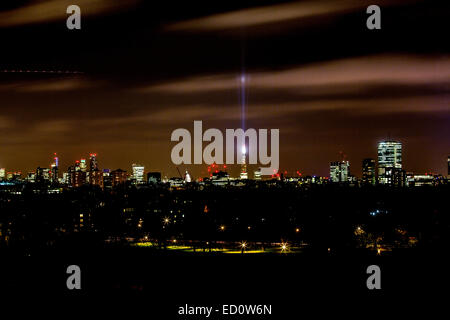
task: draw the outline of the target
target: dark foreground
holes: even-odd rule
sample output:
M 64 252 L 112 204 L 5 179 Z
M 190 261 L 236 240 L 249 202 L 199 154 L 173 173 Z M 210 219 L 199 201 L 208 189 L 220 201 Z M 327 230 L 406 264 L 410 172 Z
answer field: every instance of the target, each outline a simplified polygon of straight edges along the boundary
M 403 304 L 418 300 L 423 306 L 430 298 L 434 299 L 434 310 L 439 307 L 439 298 L 445 299 L 450 282 L 447 276 L 450 265 L 445 260 L 445 252 L 423 252 L 407 250 L 384 256 L 363 253 L 343 254 L 338 256 L 307 253 L 300 255 L 195 255 L 150 251 L 140 248 L 112 248 L 101 250 L 87 250 L 77 252 L 51 251 L 41 253 L 37 256 L 17 257 L 10 253 L 3 253 L 0 268 L 0 280 L 2 284 L 2 294 L 22 303 L 43 301 L 45 305 L 52 304 L 51 310 L 66 304 L 75 304 L 78 311 L 88 302 L 108 313 L 121 309 L 131 313 L 145 311 L 149 319 L 205 319 L 197 316 L 182 317 L 177 314 L 180 306 L 191 305 L 206 306 L 219 306 L 223 304 L 264 304 L 272 306 L 272 316 L 246 316 L 241 318 L 262 319 L 287 319 L 294 315 L 299 319 L 304 310 L 313 308 L 311 302 L 323 306 L 313 310 L 319 314 L 353 310 L 366 306 L 373 312 L 383 313 L 393 305 L 398 312 L 411 311 L 414 305 Z M 73 264 L 79 265 L 82 272 L 82 290 L 68 290 L 66 286 L 66 267 Z M 368 290 L 366 284 L 368 266 L 374 264 L 381 268 L 381 290 Z M 209 317 L 213 319 L 236 319 L 240 317 L 228 316 Z

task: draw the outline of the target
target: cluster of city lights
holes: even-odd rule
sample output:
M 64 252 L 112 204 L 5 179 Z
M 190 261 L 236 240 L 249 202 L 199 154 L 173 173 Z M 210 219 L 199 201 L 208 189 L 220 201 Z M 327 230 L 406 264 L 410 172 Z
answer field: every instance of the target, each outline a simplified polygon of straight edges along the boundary
M 227 167 L 224 163 L 222 166 L 214 163 L 209 166 L 208 166 L 207 170 L 210 177 L 212 177 L 214 173 L 219 173 L 219 171 L 226 171 Z

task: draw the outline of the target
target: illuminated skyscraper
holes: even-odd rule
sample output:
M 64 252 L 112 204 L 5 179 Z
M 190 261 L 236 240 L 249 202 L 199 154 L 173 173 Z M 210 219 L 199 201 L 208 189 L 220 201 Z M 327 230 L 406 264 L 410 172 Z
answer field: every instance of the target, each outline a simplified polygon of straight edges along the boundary
M 70 178 L 70 184 L 74 187 L 79 187 L 85 184 L 87 179 L 86 164 L 86 160 L 84 159 L 79 160 L 81 161 L 76 161 L 74 166 L 69 167 L 68 171 Z
M 349 161 L 342 161 L 330 162 L 330 178 L 332 182 L 348 182 L 350 170 L 349 167 Z
M 67 178 L 66 182 L 68 185 L 72 185 L 73 176 L 73 172 L 74 173 L 76 169 L 75 166 L 69 166 L 67 172 Z
M 58 158 L 56 153 L 54 153 L 54 160 L 52 164 L 51 165 L 51 178 L 52 182 L 58 182 L 58 178 L 59 162 L 59 158 Z
M 63 175 L 63 180 L 62 180 L 64 184 L 70 184 L 70 176 L 69 172 L 64 172 Z
M 48 168 L 44 168 L 38 167 L 36 170 L 36 182 L 45 182 L 50 180 L 50 169 Z
M 72 186 L 75 187 L 79 187 L 85 184 L 86 182 L 86 172 L 80 171 L 74 171 L 72 175 Z
M 132 164 L 133 177 L 134 183 L 138 184 L 142 184 L 144 181 L 144 173 L 145 167 L 141 165 L 137 164 Z
M 90 154 L 90 158 L 89 171 L 99 170 L 98 169 L 97 155 L 96 153 L 92 153 Z
M 95 169 L 95 170 L 89 172 L 89 184 L 93 185 L 102 186 L 103 176 L 103 174 L 99 169 Z
M 87 170 L 87 168 L 86 159 L 81 159 L 80 162 L 80 169 L 82 172 L 86 172 Z
M 6 176 L 6 169 L 4 168 L 0 168 L 0 180 L 5 180 Z
M 99 170 L 98 166 L 97 157 L 96 159 L 97 154 L 96 153 L 92 153 L 90 154 L 89 173 L 89 182 L 92 186 L 93 185 L 101 186 L 103 181 L 103 173 Z
M 78 171 L 81 171 L 80 162 L 79 160 L 76 160 L 75 165 L 73 168 L 74 173 L 75 172 Z
M 248 179 L 248 176 L 246 162 L 246 148 L 244 144 L 242 147 L 242 153 L 241 166 L 240 179 Z
M 362 163 L 362 180 L 363 184 L 369 184 L 374 185 L 376 184 L 375 167 L 375 160 L 370 158 L 366 159 L 364 159 Z
M 402 143 L 395 141 L 383 141 L 378 144 L 378 180 L 380 184 L 393 185 L 393 177 L 394 173 L 402 169 Z

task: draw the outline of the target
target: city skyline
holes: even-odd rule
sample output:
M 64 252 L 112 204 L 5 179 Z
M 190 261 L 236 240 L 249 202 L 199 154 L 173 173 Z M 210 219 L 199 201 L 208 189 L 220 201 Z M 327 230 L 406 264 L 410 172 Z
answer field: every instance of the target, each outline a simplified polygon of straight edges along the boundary
M 446 30 L 446 4 L 438 1 L 430 11 L 425 1 L 382 1 L 383 25 L 382 30 L 367 30 L 366 4 L 350 0 L 342 11 L 339 1 L 283 2 L 269 0 L 258 6 L 253 3 L 228 3 L 225 12 L 207 1 L 174 5 L 125 1 L 104 11 L 91 7 L 88 1 L 82 2 L 83 21 L 81 30 L 67 30 L 65 22 L 67 17 L 65 6 L 58 16 L 43 16 L 39 18 L 30 11 L 11 8 L 1 13 L 0 34 L 5 47 L 0 64 L 0 166 L 25 171 L 48 165 L 48 155 L 58 152 L 63 169 L 88 152 L 98 152 L 105 167 L 127 167 L 134 162 L 142 163 L 151 170 L 161 170 L 171 176 L 178 175 L 175 166 L 170 166 L 170 133 L 177 128 L 187 128 L 195 120 L 202 120 L 206 126 L 219 129 L 243 127 L 243 103 L 245 103 L 245 128 L 280 128 L 280 169 L 324 176 L 328 174 L 328 162 L 333 161 L 341 151 L 347 154 L 351 164 L 359 164 L 365 158 L 376 158 L 376 143 L 390 136 L 404 143 L 404 166 L 415 172 L 445 172 L 445 159 L 450 151 L 450 112 L 449 85 L 450 73 L 449 44 L 436 30 Z M 194 176 L 202 174 L 200 168 L 187 167 Z M 56 12 L 54 3 L 43 3 L 52 12 Z M 275 12 L 280 12 L 273 20 L 266 18 Z M 244 75 L 245 91 L 241 82 Z
M 317 176 L 330 177 L 332 182 L 345 181 L 352 176 L 364 180 L 364 171 L 368 160 L 372 161 L 377 169 L 375 174 L 377 177 L 385 174 L 379 171 L 389 166 L 384 158 L 386 156 L 380 154 L 380 150 L 387 144 L 400 145 L 400 159 L 397 167 L 396 160 L 392 160 L 392 168 L 404 169 L 405 173 L 422 174 L 432 174 L 446 176 L 449 174 L 450 163 L 448 160 L 450 156 L 446 156 L 444 164 L 446 169 L 441 172 L 431 171 L 424 171 L 420 172 L 409 170 L 402 160 L 402 153 L 406 150 L 402 150 L 402 144 L 391 139 L 379 142 L 377 147 L 378 155 L 372 158 L 364 158 L 357 166 L 348 160 L 348 155 L 340 151 L 341 160 L 336 160 L 338 157 L 333 160 L 329 161 L 327 166 L 328 174 L 322 175 L 312 174 L 297 169 L 287 170 L 282 168 L 277 172 L 289 176 L 299 176 L 299 172 L 303 176 Z M 170 177 L 178 177 L 180 168 L 187 172 L 200 172 L 198 170 L 192 170 L 189 168 L 202 168 L 200 171 L 205 174 L 196 176 L 196 179 L 206 177 L 209 175 L 208 169 L 209 165 L 205 164 L 201 165 L 173 165 L 177 174 L 171 175 L 167 175 L 165 171 L 158 168 L 148 167 L 141 162 L 135 161 L 124 166 L 102 166 L 98 164 L 98 158 L 97 153 L 88 153 L 89 157 L 81 157 L 68 164 L 68 167 L 59 166 L 60 159 L 60 155 L 55 152 L 52 156 L 53 161 L 47 166 L 36 166 L 30 170 L 10 170 L 10 168 L 4 167 L 0 164 L 3 174 L 20 173 L 24 176 L 28 173 L 35 172 L 39 169 L 46 168 L 53 172 L 55 166 L 59 177 L 63 172 L 67 172 L 81 163 L 85 167 L 80 171 L 89 172 L 94 170 L 123 170 L 132 175 L 136 175 L 137 171 L 140 175 L 152 172 L 160 172 L 163 176 Z M 245 164 L 244 158 L 234 165 L 227 165 L 227 171 L 230 170 L 237 176 L 241 176 L 242 180 L 247 178 L 242 176 L 243 164 Z M 333 179 L 333 167 L 340 167 L 341 164 L 345 164 L 345 169 L 342 173 L 340 169 L 335 173 L 339 175 L 344 174 L 343 178 L 337 177 Z M 258 168 L 258 165 L 252 165 L 251 170 L 247 170 L 249 178 L 253 177 L 254 173 Z

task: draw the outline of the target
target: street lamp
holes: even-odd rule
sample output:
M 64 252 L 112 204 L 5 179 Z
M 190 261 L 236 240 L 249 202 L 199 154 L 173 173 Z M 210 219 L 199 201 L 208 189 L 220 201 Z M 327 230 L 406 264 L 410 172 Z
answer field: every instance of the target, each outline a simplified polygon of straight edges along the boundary
M 243 241 L 240 243 L 241 251 L 241 253 L 245 253 L 244 252 L 247 246 L 247 242 Z
M 288 251 L 289 247 L 288 243 L 286 242 L 282 242 L 281 245 L 281 252 L 284 253 Z

